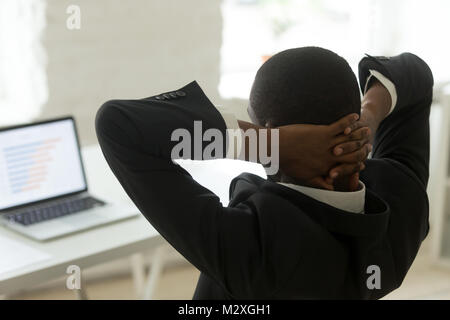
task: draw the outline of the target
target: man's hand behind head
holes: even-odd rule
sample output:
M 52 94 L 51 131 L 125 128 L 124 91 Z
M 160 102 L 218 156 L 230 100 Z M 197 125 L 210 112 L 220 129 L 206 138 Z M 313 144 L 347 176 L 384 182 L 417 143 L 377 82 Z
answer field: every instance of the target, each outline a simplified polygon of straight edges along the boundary
M 279 127 L 280 131 L 280 169 L 282 176 L 282 180 L 286 180 L 313 187 L 331 190 L 352 191 L 358 187 L 358 173 L 364 169 L 364 163 L 372 147 L 368 144 L 370 131 L 365 127 L 352 130 L 359 117 L 356 113 L 345 117 L 330 125 L 292 125 Z M 335 148 L 340 145 L 340 150 L 336 153 Z

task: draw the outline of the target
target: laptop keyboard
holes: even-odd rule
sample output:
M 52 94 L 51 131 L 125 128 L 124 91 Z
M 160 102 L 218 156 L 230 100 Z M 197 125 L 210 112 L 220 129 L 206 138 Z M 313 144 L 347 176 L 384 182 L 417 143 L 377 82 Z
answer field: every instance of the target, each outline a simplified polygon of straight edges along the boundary
M 30 225 L 73 214 L 93 208 L 105 205 L 105 203 L 92 197 L 89 197 L 66 200 L 52 203 L 45 206 L 41 205 L 29 208 L 25 208 L 19 211 L 4 216 L 7 220 L 16 222 L 26 226 Z

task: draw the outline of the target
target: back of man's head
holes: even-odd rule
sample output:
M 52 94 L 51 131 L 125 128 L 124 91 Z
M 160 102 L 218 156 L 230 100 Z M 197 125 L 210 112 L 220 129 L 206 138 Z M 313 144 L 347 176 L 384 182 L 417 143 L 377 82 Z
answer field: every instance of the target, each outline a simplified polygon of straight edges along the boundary
M 253 121 L 262 126 L 275 127 L 293 124 L 313 124 L 326 125 L 334 122 L 346 115 L 353 113 L 360 114 L 361 103 L 359 89 L 356 77 L 346 60 L 331 51 L 316 47 L 303 47 L 282 51 L 271 58 L 258 70 L 250 95 L 250 112 Z

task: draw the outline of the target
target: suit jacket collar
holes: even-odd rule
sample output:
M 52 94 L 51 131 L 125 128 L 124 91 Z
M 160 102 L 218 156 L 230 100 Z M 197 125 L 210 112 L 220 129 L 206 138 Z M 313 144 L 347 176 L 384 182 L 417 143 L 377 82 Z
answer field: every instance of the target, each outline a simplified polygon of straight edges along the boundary
M 306 195 L 285 186 L 270 181 L 249 173 L 243 173 L 232 181 L 230 188 L 230 202 L 229 206 L 234 206 L 241 202 L 246 201 L 255 193 L 265 193 L 276 196 L 295 205 L 298 209 L 300 214 L 305 214 L 328 230 L 333 232 L 350 236 L 363 237 L 370 237 L 383 235 L 387 229 L 390 213 L 390 209 L 388 204 L 369 189 L 366 189 L 365 208 L 365 214 L 356 214 L 338 209 L 309 197 Z

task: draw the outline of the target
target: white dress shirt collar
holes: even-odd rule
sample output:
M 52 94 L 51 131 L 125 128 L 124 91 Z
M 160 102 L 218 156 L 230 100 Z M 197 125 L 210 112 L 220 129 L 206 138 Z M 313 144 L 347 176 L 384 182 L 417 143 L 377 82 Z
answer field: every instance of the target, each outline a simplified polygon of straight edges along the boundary
M 350 212 L 355 213 L 364 213 L 365 199 L 366 189 L 364 183 L 360 181 L 360 190 L 353 192 L 339 192 L 326 190 L 307 187 L 298 185 L 283 183 L 278 183 L 280 184 L 297 191 L 302 193 L 316 200 L 341 210 Z

